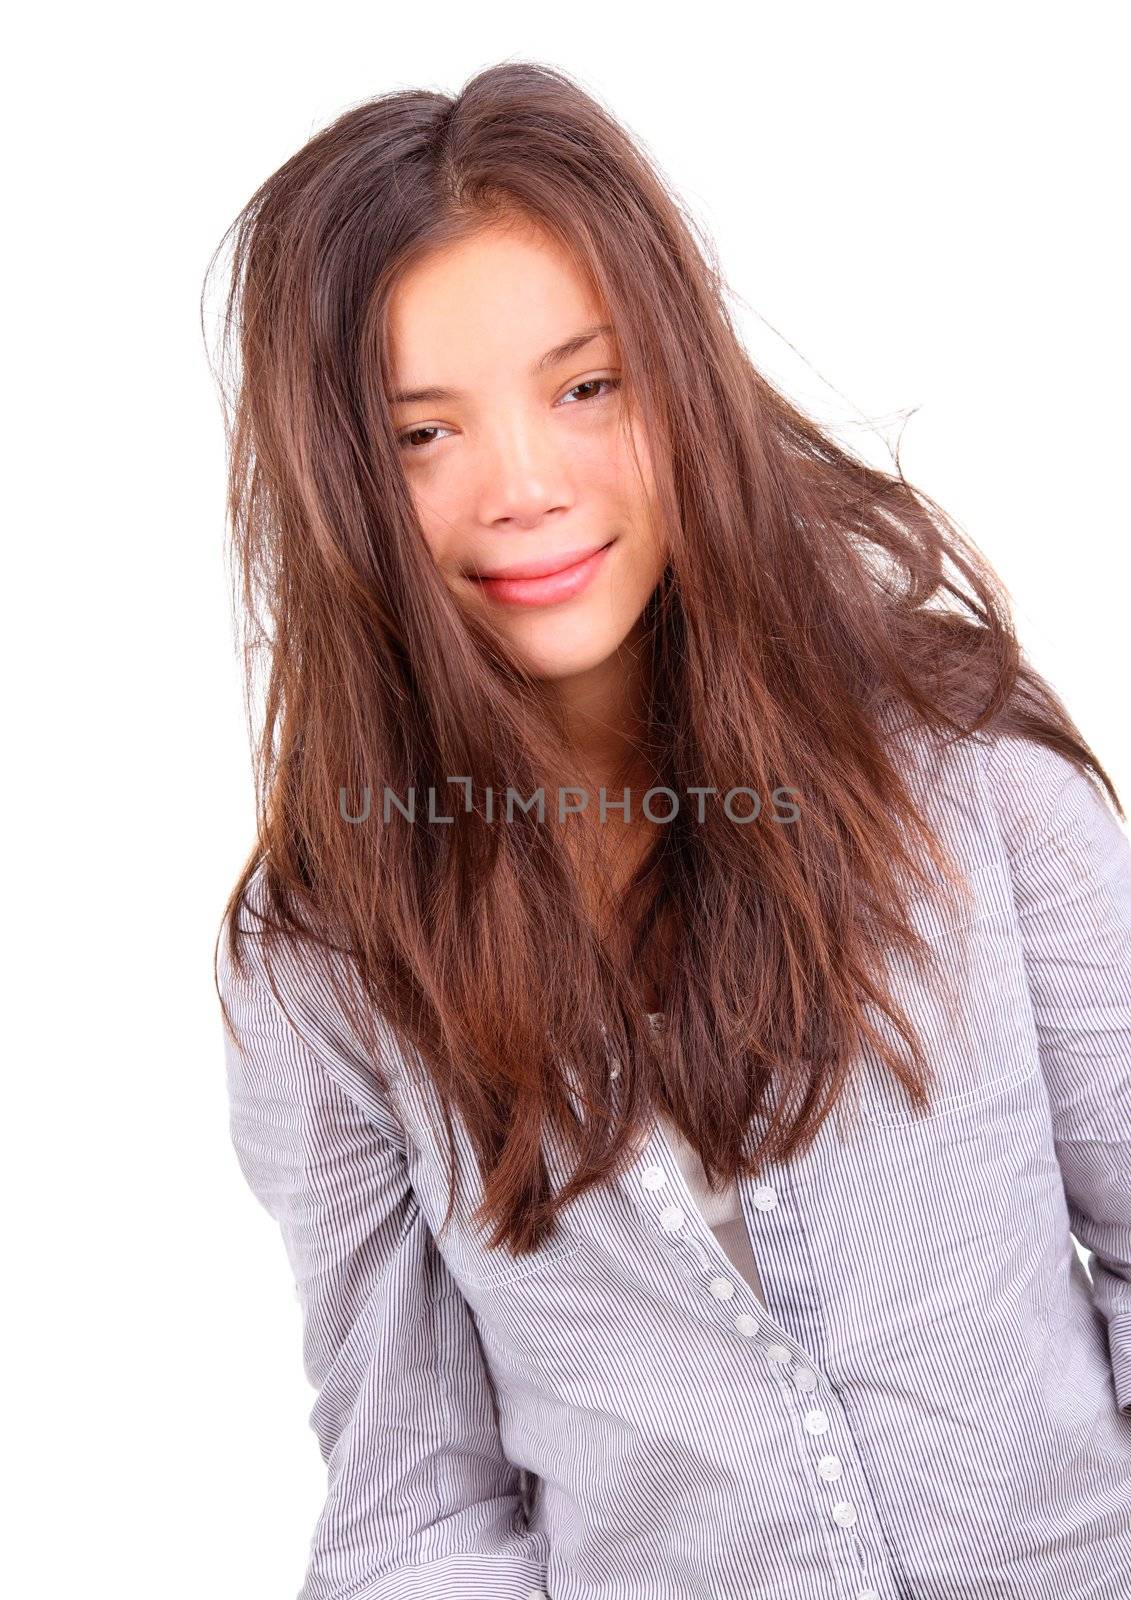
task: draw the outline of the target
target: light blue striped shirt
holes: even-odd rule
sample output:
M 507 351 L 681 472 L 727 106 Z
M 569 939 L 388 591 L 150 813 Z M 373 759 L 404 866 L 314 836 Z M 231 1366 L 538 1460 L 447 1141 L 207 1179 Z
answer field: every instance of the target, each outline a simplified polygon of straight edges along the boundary
M 233 1142 L 248 1185 L 279 1225 L 303 1310 L 305 1372 L 317 1392 L 310 1418 L 329 1476 L 300 1600 L 958 1600 L 1126 1600 L 1131 1593 L 1131 843 L 1096 787 L 1062 757 L 1016 737 L 942 744 L 917 734 L 905 746 L 918 800 L 970 876 L 976 905 L 955 917 L 917 900 L 913 914 L 958 983 L 958 1016 L 909 968 L 893 967 L 899 993 L 940 1075 L 932 1114 L 918 1121 L 876 1058 L 862 1054 L 858 1103 L 842 1101 L 805 1156 L 738 1185 L 762 1296 L 736 1268 L 705 1219 L 659 1119 L 620 1179 L 567 1205 L 545 1250 L 521 1261 L 486 1250 L 469 1218 L 481 1191 L 466 1129 L 455 1119 L 461 1173 L 453 1224 L 436 1240 L 447 1199 L 446 1144 L 433 1122 L 438 1101 L 413 1081 L 389 1033 L 390 1094 L 379 1095 L 327 987 L 295 961 L 284 990 L 295 1033 L 268 991 L 258 951 L 247 983 L 221 958 L 221 988 L 247 1048 L 225 1041 Z M 547 1151 L 552 1179 L 566 1171 L 557 1148 Z

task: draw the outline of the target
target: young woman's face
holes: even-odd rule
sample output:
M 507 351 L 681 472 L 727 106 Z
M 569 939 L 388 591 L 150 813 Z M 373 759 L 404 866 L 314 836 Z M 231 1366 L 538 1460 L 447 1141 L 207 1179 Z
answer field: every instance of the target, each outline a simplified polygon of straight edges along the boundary
M 390 402 L 404 468 L 431 554 L 460 607 L 486 610 L 504 630 L 518 656 L 537 676 L 565 680 L 603 665 L 629 637 L 663 571 L 666 553 L 651 521 L 652 466 L 646 443 L 620 379 L 612 333 L 593 332 L 607 319 L 588 287 L 553 241 L 538 231 L 497 226 L 419 263 L 400 282 L 389 305 Z

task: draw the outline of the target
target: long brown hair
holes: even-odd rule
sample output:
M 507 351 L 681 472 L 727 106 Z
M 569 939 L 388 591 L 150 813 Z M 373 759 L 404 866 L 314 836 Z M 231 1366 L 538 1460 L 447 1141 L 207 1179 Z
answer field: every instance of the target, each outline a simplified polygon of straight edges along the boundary
M 847 1085 L 853 1056 L 866 1038 L 921 1110 L 929 1104 L 929 1062 L 882 980 L 883 950 L 923 951 L 906 913 L 908 892 L 960 879 L 913 799 L 886 731 L 896 713 L 950 738 L 998 729 L 1040 740 L 1098 776 L 1121 814 L 1115 790 L 1050 686 L 1023 660 L 1000 580 L 934 501 L 904 479 L 857 460 L 756 371 L 730 320 L 717 261 L 648 159 L 600 104 L 560 71 L 512 60 L 478 73 L 456 94 L 396 91 L 348 110 L 262 183 L 235 220 L 223 350 L 238 357 L 238 381 L 225 390 L 229 489 L 250 707 L 260 660 L 267 665 L 263 725 L 254 736 L 258 839 L 224 909 L 231 957 L 242 963 L 237 919 L 258 869 L 264 943 L 326 957 L 325 972 L 379 1079 L 378 1042 L 393 1029 L 407 1063 L 440 1090 L 455 1178 L 450 1113 L 463 1116 L 479 1160 L 492 1243 L 522 1254 L 538 1245 L 565 1200 L 608 1177 L 658 1104 L 673 1118 L 717 1181 L 805 1149 Z M 647 427 L 670 562 L 644 613 L 648 693 L 641 747 L 656 778 L 682 796 L 695 787 L 800 793 L 800 826 L 737 826 L 717 809 L 683 809 L 657 835 L 623 896 L 624 948 L 598 936 L 558 828 L 521 809 L 505 827 L 487 819 L 487 789 L 533 795 L 568 743 L 542 692 L 485 624 L 462 613 L 432 565 L 406 484 L 386 397 L 385 312 L 392 287 L 414 261 L 489 224 L 512 219 L 549 231 L 596 290 L 613 326 L 623 381 Z M 447 826 L 420 826 L 392 806 L 387 819 L 351 826 L 362 794 L 453 798 L 458 774 L 471 801 Z M 542 1136 L 564 1131 L 577 1158 L 568 1184 L 550 1193 Z M 645 1021 L 643 974 L 662 973 L 666 1024 L 659 1044 Z M 905 1061 L 869 1022 L 869 1005 L 886 1013 L 909 1050 Z M 775 1114 L 749 1152 L 742 1141 L 772 1087 Z M 615 1107 L 607 1093 L 610 1053 L 622 1064 Z

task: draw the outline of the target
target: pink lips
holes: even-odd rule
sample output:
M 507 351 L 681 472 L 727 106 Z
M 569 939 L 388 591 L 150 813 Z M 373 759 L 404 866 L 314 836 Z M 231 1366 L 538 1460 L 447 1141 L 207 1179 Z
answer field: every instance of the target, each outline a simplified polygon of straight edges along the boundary
M 560 565 L 553 571 L 539 573 L 538 568 L 549 566 L 549 561 L 531 563 L 515 569 L 507 576 L 473 577 L 472 581 L 492 600 L 506 605 L 537 606 L 553 604 L 572 597 L 585 589 L 600 567 L 611 545 L 610 543 L 566 565 Z

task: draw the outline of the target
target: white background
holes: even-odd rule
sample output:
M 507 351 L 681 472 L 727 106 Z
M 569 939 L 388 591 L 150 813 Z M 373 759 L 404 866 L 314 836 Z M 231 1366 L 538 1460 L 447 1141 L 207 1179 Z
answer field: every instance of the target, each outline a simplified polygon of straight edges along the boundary
M 906 476 L 941 502 L 989 556 L 1014 596 L 1022 637 L 1129 800 L 1127 427 L 1126 50 L 1116 5 L 757 5 L 686 8 L 500 5 L 236 5 L 54 8 L 10 34 L 4 102 L 6 172 L 7 687 L 16 754 L 7 778 L 9 911 L 6 1413 L 10 1482 L 5 1583 L 12 1595 L 274 1600 L 297 1593 L 324 1484 L 301 1367 L 298 1307 L 275 1226 L 246 1191 L 230 1148 L 211 951 L 224 898 L 251 843 L 252 789 L 224 556 L 222 429 L 197 310 L 208 256 L 255 186 L 325 122 L 357 101 L 402 86 L 455 90 L 478 69 L 507 56 L 540 59 L 578 77 L 638 136 L 716 241 L 755 359 L 881 465 L 898 436 Z

